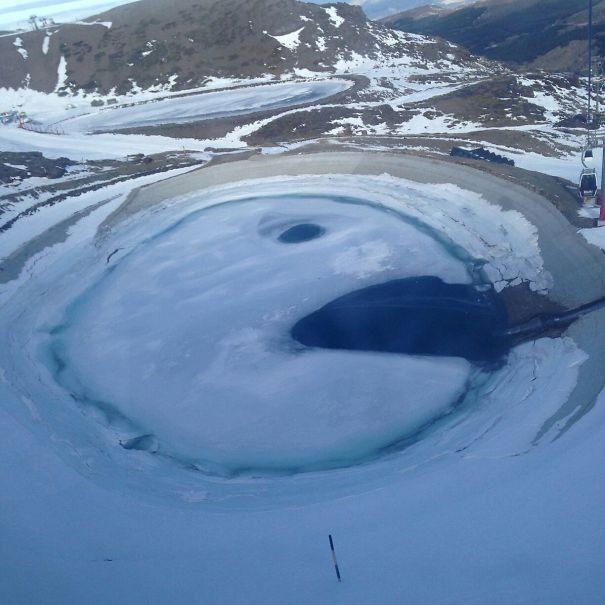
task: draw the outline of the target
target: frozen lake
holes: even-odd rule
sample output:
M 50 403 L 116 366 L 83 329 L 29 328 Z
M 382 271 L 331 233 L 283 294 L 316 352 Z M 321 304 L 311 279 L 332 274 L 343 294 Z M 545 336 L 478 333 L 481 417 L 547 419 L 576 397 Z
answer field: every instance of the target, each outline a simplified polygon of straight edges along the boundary
M 158 442 L 173 458 L 189 461 L 211 473 L 230 474 L 246 470 L 290 472 L 344 466 L 364 460 L 450 410 L 465 390 L 472 364 L 453 351 L 440 357 L 409 355 L 378 355 L 371 351 L 325 350 L 300 346 L 289 336 L 292 325 L 335 298 L 391 278 L 412 277 L 425 270 L 421 261 L 429 261 L 436 276 L 457 282 L 469 282 L 467 267 L 444 245 L 399 216 L 368 202 L 351 197 L 289 194 L 276 197 L 260 197 L 216 205 L 165 226 L 116 263 L 69 305 L 58 325 L 51 329 L 47 357 L 58 382 L 81 404 L 103 409 L 111 422 L 128 422 L 156 440 L 140 440 L 141 447 Z M 400 393 L 415 393 L 410 399 Z
M 332 79 L 319 81 L 278 83 L 166 98 L 134 105 L 105 108 L 98 111 L 62 121 L 59 125 L 67 132 L 81 132 L 108 131 L 164 124 L 176 124 L 242 115 L 315 102 L 350 88 L 353 84 L 351 80 Z
M 420 187 L 408 181 L 388 177 L 322 176 L 260 178 L 193 192 L 158 212 L 147 204 L 142 216 L 85 254 L 66 256 L 53 265 L 52 297 L 46 297 L 43 311 L 32 316 L 32 330 L 21 319 L 18 329 L 34 335 L 32 360 L 44 367 L 49 380 L 43 391 L 55 393 L 67 415 L 74 406 L 97 420 L 122 447 L 156 453 L 168 463 L 190 466 L 208 475 L 291 474 L 353 466 L 383 456 L 424 435 L 425 430 L 458 410 L 478 378 L 501 368 L 507 348 L 497 337 L 504 320 L 496 294 L 507 275 L 533 280 L 540 263 L 531 226 L 515 213 L 497 211 L 472 194 L 438 186 Z M 307 341 L 292 329 L 315 319 L 319 340 Z M 524 251 L 523 263 L 518 263 L 502 233 L 513 234 Z M 346 327 L 338 339 L 332 340 L 337 325 Z M 448 205 L 436 204 L 447 192 Z
M 190 195 L 173 209 L 150 213 L 104 245 L 110 247 L 100 263 L 82 261 L 81 269 L 71 269 L 66 257 L 64 285 L 46 305 L 48 318 L 36 317 L 37 355 L 61 393 L 112 431 L 119 430 L 122 447 L 151 451 L 209 474 L 227 476 L 253 473 L 288 474 L 352 466 L 378 457 L 423 434 L 425 429 L 458 408 L 480 372 L 493 371 L 508 350 L 497 334 L 505 322 L 492 279 L 513 270 L 531 275 L 538 260 L 530 252 L 519 267 L 511 264 L 508 243 L 500 245 L 502 229 L 522 231 L 529 229 L 514 213 L 496 213 L 468 194 L 450 197 L 447 213 L 434 203 L 441 189 L 421 189 L 398 179 L 330 176 L 244 182 Z M 292 331 L 309 322 L 316 335 L 309 341 Z M 482 225 L 481 237 L 463 225 L 466 219 Z

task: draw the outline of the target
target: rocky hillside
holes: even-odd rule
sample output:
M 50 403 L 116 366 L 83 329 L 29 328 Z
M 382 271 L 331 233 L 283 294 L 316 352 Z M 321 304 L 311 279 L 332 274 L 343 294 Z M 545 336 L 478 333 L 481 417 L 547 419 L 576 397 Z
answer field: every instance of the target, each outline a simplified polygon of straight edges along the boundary
M 466 47 L 472 52 L 492 59 L 519 65 L 527 68 L 581 73 L 587 70 L 587 0 L 480 0 L 470 5 L 455 9 L 444 7 L 427 6 L 406 11 L 385 19 L 381 21 L 399 30 L 441 37 Z M 595 50 L 605 56 L 605 0 L 594 0 L 594 28 Z
M 208 77 L 251 77 L 305 70 L 328 72 L 364 58 L 400 58 L 406 56 L 421 63 L 438 60 L 443 57 L 463 63 L 469 60 L 468 53 L 443 43 L 428 43 L 368 20 L 361 8 L 343 3 L 322 6 L 290 0 L 141 0 L 106 12 L 88 20 L 87 24 L 70 24 L 51 27 L 45 30 L 8 35 L 0 38 L 0 54 L 7 59 L 0 64 L 0 86 L 16 88 L 27 86 L 45 92 L 82 91 L 121 94 L 140 87 L 144 89 L 159 85 L 168 85 L 177 90 L 201 85 Z
M 521 75 L 505 74 L 455 90 L 439 97 L 417 103 L 412 108 L 431 112 L 436 116 L 447 116 L 453 118 L 452 123 L 476 123 L 488 128 L 535 125 L 542 124 L 584 126 L 577 122 L 577 116 L 583 108 L 584 90 L 576 78 L 558 74 L 546 74 L 542 72 Z

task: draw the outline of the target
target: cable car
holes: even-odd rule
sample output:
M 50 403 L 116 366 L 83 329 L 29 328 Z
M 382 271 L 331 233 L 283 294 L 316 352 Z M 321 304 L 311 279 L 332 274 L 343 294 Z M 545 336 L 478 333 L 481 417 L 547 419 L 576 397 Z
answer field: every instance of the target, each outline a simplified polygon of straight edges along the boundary
M 584 168 L 580 175 L 578 188 L 579 190 L 579 195 L 583 203 L 595 203 L 598 190 L 596 172 L 594 168 Z
M 590 148 L 585 148 L 583 152 L 582 158 L 582 162 L 585 167 L 587 162 L 591 164 L 594 158 L 593 154 L 593 150 Z

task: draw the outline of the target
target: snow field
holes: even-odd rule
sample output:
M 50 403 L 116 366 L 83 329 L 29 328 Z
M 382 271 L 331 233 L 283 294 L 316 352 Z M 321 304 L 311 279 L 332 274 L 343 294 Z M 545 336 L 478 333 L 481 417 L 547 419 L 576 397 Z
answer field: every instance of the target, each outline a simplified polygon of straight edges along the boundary
M 470 266 L 453 244 L 472 246 L 494 265 L 505 255 L 527 279 L 539 279 L 541 261 L 531 226 L 513 212 L 482 213 L 484 200 L 460 189 L 447 189 L 452 205 L 443 206 L 443 188 L 421 186 L 398 179 L 336 176 L 272 179 L 219 188 L 165 202 L 119 225 L 107 220 L 109 208 L 100 209 L 73 227 L 66 242 L 46 251 L 5 295 L 0 308 L 0 336 L 9 346 L 0 350 L 0 455 L 6 464 L 0 465 L 3 596 L 7 602 L 119 604 L 138 599 L 151 604 L 204 602 L 209 605 L 287 602 L 301 604 L 328 602 L 365 605 L 379 598 L 381 603 L 536 603 L 601 603 L 605 588 L 600 571 L 605 563 L 602 534 L 604 486 L 598 479 L 604 452 L 602 434 L 605 406 L 602 396 L 591 412 L 555 441 L 550 434 L 537 441 L 535 432 L 569 396 L 584 356 L 571 339 L 543 339 L 514 349 L 506 366 L 491 375 L 473 373 L 471 394 L 455 413 L 444 417 L 407 448 L 354 467 L 279 477 L 223 479 L 203 475 L 146 452 L 125 451 L 117 445 L 129 427 L 107 427 L 103 413 L 75 406 L 40 363 L 41 331 L 55 327 L 70 303 L 114 265 L 117 273 L 155 246 L 144 236 L 154 237 L 183 220 L 199 239 L 224 237 L 230 228 L 243 245 L 242 228 L 227 211 L 212 235 L 192 215 L 217 212 L 216 204 L 241 201 L 253 194 L 264 198 L 294 191 L 304 195 L 352 195 L 406 212 L 407 223 L 421 215 L 433 240 L 445 233 L 450 258 L 442 259 L 448 271 L 468 270 Z M 283 224 L 309 216 L 283 205 L 248 244 L 253 249 L 280 249 L 273 238 Z M 337 279 L 366 280 L 380 277 L 384 248 L 378 245 L 365 251 L 373 278 L 338 275 Z M 148 284 L 170 283 L 170 236 L 164 235 L 164 268 L 156 266 Z M 326 534 L 333 533 L 344 583 L 336 583 Z M 522 230 L 524 239 L 493 241 L 500 223 Z M 346 225 L 347 219 L 326 211 L 316 212 L 318 220 L 332 221 L 333 235 Z M 453 228 L 462 220 L 474 231 L 463 236 Z M 186 278 L 190 286 L 201 268 L 194 262 Z M 231 352 L 244 351 L 251 342 L 241 338 Z M 95 237 L 99 223 L 114 227 Z M 129 272 L 144 287 L 146 276 Z M 320 239 L 300 245 L 326 246 Z M 219 259 L 205 254 L 218 270 Z M 115 311 L 120 302 L 107 298 Z M 120 247 L 110 262 L 106 257 Z

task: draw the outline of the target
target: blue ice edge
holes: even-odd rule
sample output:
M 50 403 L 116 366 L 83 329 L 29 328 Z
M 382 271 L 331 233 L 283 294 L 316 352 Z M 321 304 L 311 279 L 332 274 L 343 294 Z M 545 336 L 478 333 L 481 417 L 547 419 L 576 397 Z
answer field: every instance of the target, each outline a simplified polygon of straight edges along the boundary
M 81 312 L 100 289 L 106 287 L 116 269 L 133 254 L 202 214 L 219 206 L 247 204 L 271 199 L 280 201 L 284 196 L 274 195 L 226 201 L 192 212 L 151 237 L 140 242 L 101 273 L 97 281 L 89 286 L 67 306 L 59 322 L 45 330 L 46 343 L 39 348 L 39 358 L 50 372 L 55 382 L 63 389 L 78 408 L 92 416 L 103 425 L 125 435 L 119 444 L 126 450 L 141 450 L 162 457 L 183 468 L 210 476 L 229 478 L 248 476 L 284 476 L 345 468 L 373 462 L 385 456 L 396 453 L 423 439 L 435 428 L 458 412 L 475 406 L 478 391 L 486 384 L 496 367 L 482 367 L 475 365 L 461 395 L 451 403 L 447 410 L 429 421 L 410 434 L 403 435 L 389 442 L 362 452 L 345 452 L 340 456 L 302 465 L 283 465 L 278 461 L 273 465 L 259 466 L 227 465 L 213 461 L 211 451 L 201 459 L 179 457 L 172 452 L 169 444 L 158 442 L 154 435 L 153 427 L 145 427 L 123 413 L 117 404 L 101 399 L 88 389 L 68 367 L 65 337 Z M 449 255 L 465 264 L 473 285 L 480 290 L 493 288 L 483 269 L 485 261 L 473 257 L 462 247 L 454 243 L 446 236 L 420 220 L 378 203 L 347 196 L 325 196 L 314 194 L 314 198 L 340 204 L 364 205 L 388 214 L 410 225 L 439 243 Z M 288 336 L 288 343 L 296 345 L 288 349 L 289 354 L 301 354 L 305 352 Z M 271 236 L 279 239 L 278 231 L 297 226 L 291 223 L 272 231 Z M 288 194 L 287 198 L 304 199 L 309 195 Z

